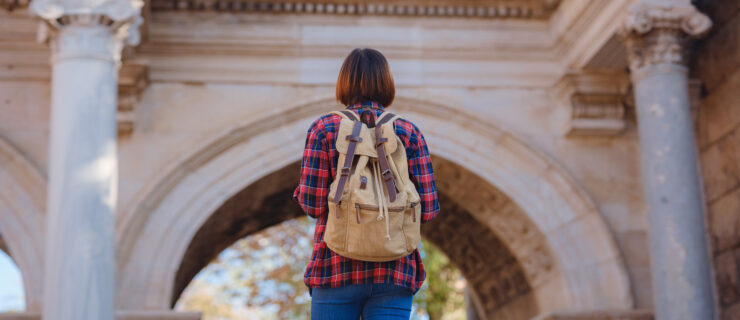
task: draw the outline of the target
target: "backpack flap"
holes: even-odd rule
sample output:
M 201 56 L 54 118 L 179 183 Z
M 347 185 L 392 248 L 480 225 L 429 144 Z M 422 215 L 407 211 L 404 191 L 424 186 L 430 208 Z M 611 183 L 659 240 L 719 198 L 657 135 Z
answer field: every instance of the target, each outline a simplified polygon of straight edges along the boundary
M 374 131 L 369 128 L 363 123 L 360 135 L 362 142 L 358 143 L 355 151 L 355 155 L 365 155 L 370 157 L 377 158 L 377 153 L 375 147 L 375 140 Z M 350 141 L 345 138 L 352 134 L 353 121 L 343 117 L 341 121 L 338 133 L 337 132 L 336 147 L 337 151 L 343 154 L 346 154 Z M 386 153 L 390 155 L 395 151 L 398 146 L 395 134 L 392 130 L 383 130 L 382 135 L 383 137 L 388 139 L 385 144 Z

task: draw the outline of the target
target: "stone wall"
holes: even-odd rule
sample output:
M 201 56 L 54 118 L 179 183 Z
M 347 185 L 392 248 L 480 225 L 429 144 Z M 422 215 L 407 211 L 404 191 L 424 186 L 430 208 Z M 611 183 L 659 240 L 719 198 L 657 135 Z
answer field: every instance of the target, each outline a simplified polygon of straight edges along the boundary
M 707 205 L 708 223 L 716 282 L 721 319 L 740 319 L 740 223 L 740 153 L 740 71 L 740 9 L 740 2 L 733 0 L 717 0 L 698 3 L 700 9 L 710 15 L 715 25 L 709 35 L 697 43 L 695 55 L 691 65 L 693 77 L 701 79 L 705 88 L 697 120 L 697 130 Z

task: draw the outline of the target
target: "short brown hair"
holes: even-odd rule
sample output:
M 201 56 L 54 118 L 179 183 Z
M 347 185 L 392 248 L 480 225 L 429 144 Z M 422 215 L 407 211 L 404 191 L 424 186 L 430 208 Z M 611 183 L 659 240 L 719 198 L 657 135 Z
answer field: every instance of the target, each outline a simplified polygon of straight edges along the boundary
M 394 99 L 395 93 L 395 89 L 393 77 L 386 59 L 379 51 L 369 48 L 356 48 L 348 55 L 343 64 L 339 73 L 336 88 L 336 97 L 338 101 L 346 106 L 367 101 L 374 101 L 383 106 L 387 107 L 391 105 Z

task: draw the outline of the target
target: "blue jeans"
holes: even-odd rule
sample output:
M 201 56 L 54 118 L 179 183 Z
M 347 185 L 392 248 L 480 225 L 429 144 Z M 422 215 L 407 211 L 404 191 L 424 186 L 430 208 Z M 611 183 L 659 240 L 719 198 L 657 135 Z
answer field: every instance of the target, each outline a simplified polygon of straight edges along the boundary
M 361 315 L 363 320 L 389 319 L 399 319 L 408 320 L 411 314 L 413 293 L 409 288 L 388 283 L 378 284 L 357 284 L 334 288 L 312 288 L 311 315 L 311 320 L 330 320 L 335 319 L 339 320 L 356 319 Z

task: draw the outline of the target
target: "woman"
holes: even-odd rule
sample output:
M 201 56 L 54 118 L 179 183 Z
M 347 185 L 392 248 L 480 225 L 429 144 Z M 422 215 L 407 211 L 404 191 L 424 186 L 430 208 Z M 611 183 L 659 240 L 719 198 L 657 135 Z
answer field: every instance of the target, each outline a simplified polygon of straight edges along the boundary
M 341 116 L 328 113 L 314 121 L 308 130 L 301 168 L 300 182 L 293 196 L 308 215 L 317 219 L 315 228 L 313 253 L 304 275 L 304 280 L 312 297 L 311 319 L 358 319 L 361 314 L 363 320 L 380 319 L 409 319 L 413 295 L 419 290 L 426 276 L 418 248 L 408 256 L 387 262 L 368 262 L 340 256 L 329 249 L 323 239 L 328 211 L 327 207 L 329 187 L 337 172 L 338 153 L 335 144 Z M 392 103 L 395 95 L 394 81 L 385 57 L 375 49 L 353 49 L 345 60 L 339 74 L 336 89 L 337 100 L 361 116 L 363 122 L 370 124 Z M 428 223 L 439 213 L 439 204 L 430 156 L 423 136 L 418 128 L 408 120 L 398 118 L 394 123 L 395 132 L 404 144 L 407 156 L 410 176 L 421 198 L 422 212 L 421 223 Z

